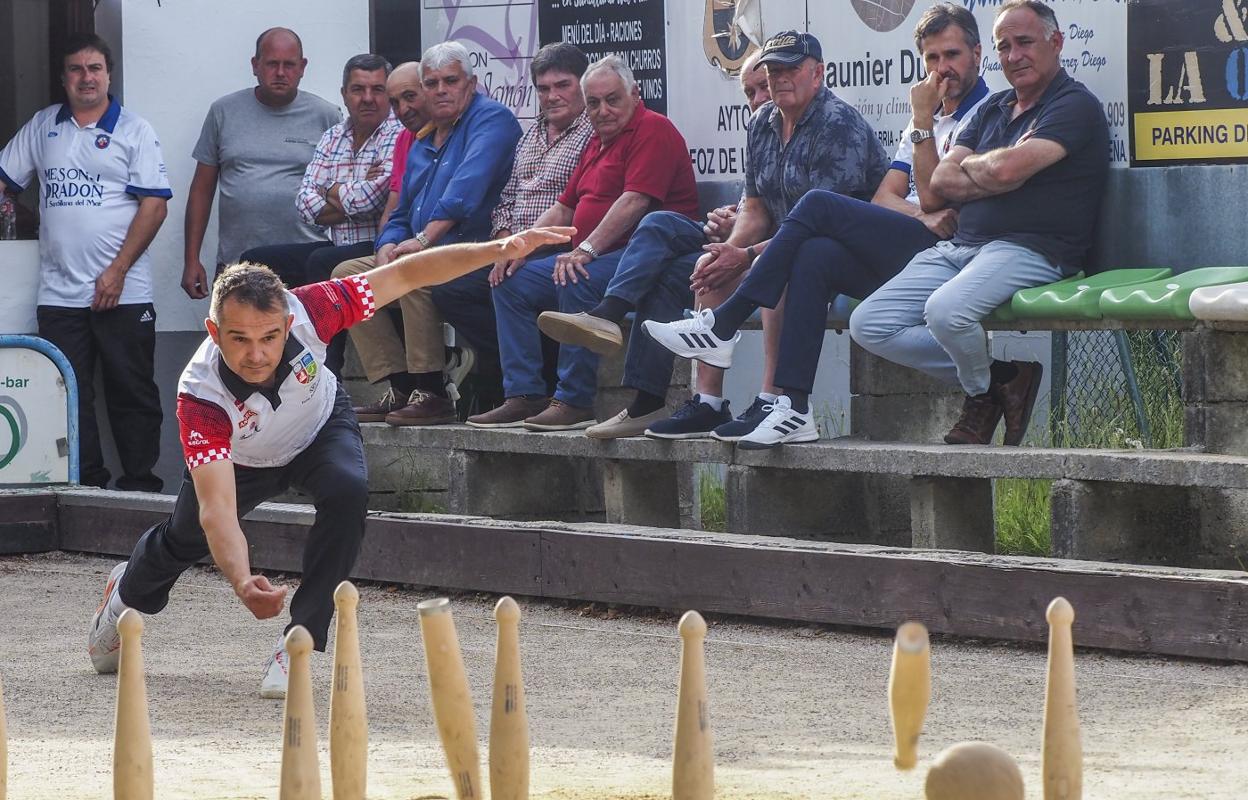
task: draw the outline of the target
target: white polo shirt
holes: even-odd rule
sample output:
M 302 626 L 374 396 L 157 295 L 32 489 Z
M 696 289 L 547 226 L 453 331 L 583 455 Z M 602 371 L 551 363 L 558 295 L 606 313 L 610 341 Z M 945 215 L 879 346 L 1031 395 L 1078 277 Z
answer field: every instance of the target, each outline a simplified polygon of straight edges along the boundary
M 80 128 L 66 103 L 40 110 L 0 152 L 0 178 L 12 191 L 21 192 L 37 178 L 40 183 L 40 243 L 41 277 L 37 300 L 40 305 L 81 308 L 90 306 L 95 291 L 94 282 L 118 254 L 143 196 L 168 198 L 172 195 L 158 139 L 150 124 L 111 99 L 105 115 L 95 124 Z M 147 303 L 153 301 L 150 257 L 145 251 L 128 271 L 119 300 L 120 304 Z
M 933 132 L 939 158 L 943 159 L 952 149 L 962 128 L 970 121 L 989 93 L 988 88 L 981 76 L 975 86 L 962 100 L 954 113 L 948 115 L 936 114 L 934 118 Z M 905 172 L 909 179 L 909 192 L 906 200 L 916 205 L 920 203 L 912 169 L 914 146 L 910 139 L 910 134 L 914 129 L 912 120 L 905 129 L 890 168 Z

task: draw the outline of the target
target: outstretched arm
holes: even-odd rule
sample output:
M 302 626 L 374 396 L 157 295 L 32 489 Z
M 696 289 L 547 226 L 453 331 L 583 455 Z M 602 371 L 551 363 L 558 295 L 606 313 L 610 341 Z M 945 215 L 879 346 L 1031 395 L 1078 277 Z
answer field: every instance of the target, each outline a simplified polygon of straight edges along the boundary
M 415 289 L 442 284 L 497 261 L 522 258 L 540 247 L 569 241 L 576 229 L 568 227 L 534 228 L 502 239 L 485 242 L 457 244 L 434 248 L 405 256 L 365 273 L 377 307 L 382 307 Z

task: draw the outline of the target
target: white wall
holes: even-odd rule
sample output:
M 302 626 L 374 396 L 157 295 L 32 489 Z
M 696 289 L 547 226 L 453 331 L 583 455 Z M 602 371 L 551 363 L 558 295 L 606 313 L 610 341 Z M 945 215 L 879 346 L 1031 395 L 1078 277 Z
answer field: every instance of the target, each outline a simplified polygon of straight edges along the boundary
M 220 96 L 255 83 L 249 64 L 257 34 L 271 26 L 288 26 L 302 38 L 308 65 L 301 87 L 341 106 L 340 90 L 342 66 L 350 56 L 369 50 L 368 0 L 215 0 L 211 2 L 171 2 L 102 0 L 96 12 L 102 31 L 120 31 L 121 45 L 112 42 L 117 60 L 124 65 L 124 104 L 149 121 L 159 135 L 174 195 L 169 204 L 169 216 L 150 249 L 154 260 L 155 290 L 159 330 L 198 330 L 206 313 L 206 301 L 190 301 L 179 287 L 183 262 L 183 222 L 186 194 L 195 166 L 191 154 L 209 104 Z M 216 249 L 216 218 L 214 210 L 201 257 L 208 266 Z

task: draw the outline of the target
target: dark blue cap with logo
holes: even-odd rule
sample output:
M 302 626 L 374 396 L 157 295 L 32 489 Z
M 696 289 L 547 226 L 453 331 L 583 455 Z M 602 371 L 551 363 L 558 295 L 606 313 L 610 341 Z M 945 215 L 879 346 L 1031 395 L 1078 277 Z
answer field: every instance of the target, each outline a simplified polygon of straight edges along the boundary
M 822 53 L 821 46 L 817 38 L 811 34 L 794 30 L 779 32 L 767 40 L 761 52 L 762 54 L 754 69 L 766 63 L 773 63 L 793 66 L 799 64 L 808 56 L 822 62 Z

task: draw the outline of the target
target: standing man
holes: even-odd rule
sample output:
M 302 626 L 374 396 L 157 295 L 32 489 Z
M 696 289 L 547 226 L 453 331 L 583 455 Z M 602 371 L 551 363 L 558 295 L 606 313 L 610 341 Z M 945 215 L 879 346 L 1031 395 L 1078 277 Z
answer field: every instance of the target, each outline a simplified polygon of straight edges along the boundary
M 96 35 L 71 36 L 62 53 L 62 81 L 68 102 L 39 111 L 0 152 L 0 176 L 6 191 L 17 195 L 37 177 L 42 181 L 40 240 L 41 275 L 37 311 L 39 335 L 56 345 L 70 361 L 77 381 L 82 483 L 104 488 L 111 477 L 103 462 L 95 413 L 94 379 L 97 360 L 101 363 L 107 409 L 123 473 L 115 488 L 159 492 L 163 483 L 152 472 L 158 457 L 162 413 L 153 374 L 155 331 L 151 267 L 147 249 L 164 220 L 171 192 L 159 143 L 151 126 L 108 95 L 113 61 L 109 46 Z
M 622 58 L 611 54 L 591 64 L 581 80 L 594 133 L 563 194 L 538 220 L 539 225 L 574 225 L 577 229 L 572 251 L 530 261 L 496 265 L 493 275 L 500 282 L 492 296 L 498 319 L 505 403 L 492 411 L 469 418 L 468 424 L 479 427 L 520 427 L 535 431 L 584 429 L 595 423 L 594 403 L 597 387 L 597 355 L 584 347 L 564 346 L 559 349 L 557 386 L 553 399 L 546 396 L 538 315 L 557 308 L 570 313 L 593 307 L 616 272 L 626 243 L 639 222 L 651 209 L 664 209 L 696 226 L 697 191 L 686 142 L 668 118 L 644 107 L 634 75 Z
M 888 158 L 873 129 L 856 109 L 825 87 L 821 45 L 810 33 L 786 31 L 769 38 L 754 69 L 766 69 L 771 98 L 753 117 L 748 129 L 745 200 L 728 238 L 722 243 L 710 243 L 702 226 L 668 213 L 649 214 L 632 237 L 601 303 L 582 314 L 543 314 L 541 328 L 554 339 L 606 352 L 624 344 L 620 324 L 629 311 L 637 311 L 629 341 L 623 384 L 637 391 L 632 403 L 617 416 L 586 431 L 592 438 L 620 438 L 650 432 L 668 439 L 704 436 L 733 420 L 722 396 L 697 395 L 668 420 L 665 397 L 673 362 L 673 354 L 645 332 L 643 328 L 680 319 L 683 310 L 693 305 L 695 295 L 705 303 L 725 296 L 740 281 L 788 213 L 810 189 L 823 189 L 869 201 L 887 171 Z M 688 321 L 698 325 L 705 312 Z M 716 375 L 717 386 L 722 387 L 722 375 Z
M 344 67 L 341 94 L 349 116 L 322 134 L 313 158 L 306 169 L 294 204 L 303 223 L 329 229 L 329 240 L 269 245 L 248 249 L 239 260 L 267 265 L 290 287 L 326 280 L 338 262 L 372 254 L 372 244 L 379 231 L 379 221 L 388 197 L 395 139 L 402 126 L 391 113 L 386 84 L 392 67 L 382 56 L 364 53 L 350 58 Z
M 292 199 L 297 196 L 305 170 L 323 133 L 341 120 L 337 108 L 313 94 L 297 90 L 307 64 L 299 37 L 287 28 L 272 28 L 259 35 L 251 65 L 258 85 L 222 97 L 211 105 L 193 154 L 197 164 L 188 195 L 185 219 L 185 261 L 181 288 L 193 299 L 208 297 L 209 283 L 200 255 L 215 193 L 219 189 L 217 269 L 236 262 L 248 248 L 275 242 L 323 242 L 321 231 L 301 220 Z
M 966 394 L 962 415 L 944 439 L 949 444 L 989 444 L 1003 415 L 1005 422 L 1004 445 L 1021 444 L 1041 380 L 1041 363 L 993 360 L 981 320 L 1020 290 L 1056 281 L 1079 270 L 1090 248 L 1108 172 L 1109 129 L 1099 100 L 1061 67 L 1062 33 L 1052 9 L 1038 0 L 1008 0 L 998 10 L 993 33 L 998 56 L 1011 89 L 991 95 L 969 125 L 958 135 L 951 153 L 931 172 L 932 199 L 923 201 L 925 209 L 960 207 L 955 236 L 917 254 L 900 273 L 868 298 L 851 316 L 851 336 L 868 351 L 962 388 Z
M 487 240 L 491 233 L 490 215 L 511 173 L 514 150 L 522 131 L 511 110 L 477 91 L 467 48 L 452 40 L 430 47 L 422 56 L 421 67 L 426 106 L 433 129 L 412 144 L 399 203 L 376 242 L 375 264 L 381 266 L 400 256 L 448 243 Z M 457 414 L 443 376 L 446 360 L 442 321 L 450 322 L 464 341 L 487 360 L 497 360 L 497 339 L 486 268 L 431 289 L 421 289 L 401 299 L 405 342 L 392 327 L 382 323 L 352 330 L 352 338 L 370 381 L 390 380 L 391 389 L 377 402 L 356 408 L 361 421 L 384 421 L 398 425 L 428 425 L 454 422 Z M 337 267 L 335 275 L 349 274 L 350 264 Z
M 121 649 L 116 622 L 127 606 L 149 615 L 162 611 L 180 574 L 209 554 L 244 606 L 258 619 L 273 618 L 282 612 L 287 589 L 251 571 L 248 543 L 239 520 L 260 503 L 294 486 L 309 495 L 317 512 L 305 548 L 301 586 L 290 602 L 291 624 L 307 627 L 318 650 L 325 650 L 336 585 L 350 575 L 363 536 L 368 490 L 361 434 L 348 398 L 333 374 L 321 367 L 327 342 L 338 332 L 372 316 L 377 308 L 418 287 L 449 280 L 502 257 L 522 257 L 535 248 L 568 240 L 571 229 L 530 230 L 501 241 L 455 246 L 399 260 L 364 274 L 286 290 L 274 272 L 260 265 L 240 264 L 225 269 L 214 284 L 205 340 L 186 366 L 178 385 L 178 416 L 187 471 L 171 516 L 144 532 L 128 561 L 114 567 L 88 633 L 88 651 L 99 673 L 116 672 Z M 280 636 L 267 664 L 260 694 L 264 697 L 285 697 L 288 661 Z

